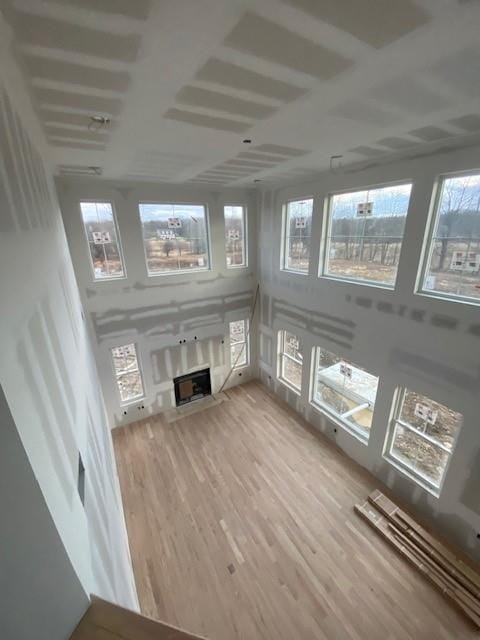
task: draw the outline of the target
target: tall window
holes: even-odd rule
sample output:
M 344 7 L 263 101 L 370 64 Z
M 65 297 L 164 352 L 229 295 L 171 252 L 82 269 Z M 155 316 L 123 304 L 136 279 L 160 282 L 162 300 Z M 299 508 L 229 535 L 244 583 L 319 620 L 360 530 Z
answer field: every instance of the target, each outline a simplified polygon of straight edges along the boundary
M 368 440 L 371 427 L 378 385 L 378 378 L 352 362 L 345 360 L 322 348 L 316 348 L 314 385 L 312 403 L 341 422 L 344 426 Z
M 206 208 L 202 205 L 158 204 L 141 203 L 139 207 L 148 273 L 150 275 L 189 270 L 205 270 L 210 268 L 208 234 Z
M 231 366 L 236 367 L 248 366 L 249 362 L 249 345 L 248 328 L 249 324 L 248 319 L 230 322 L 229 325 L 230 346 Z
M 480 303 L 480 173 L 476 174 L 446 177 L 441 181 L 431 233 L 423 280 L 423 291 L 436 293 L 455 298 Z
M 292 201 L 287 203 L 285 211 L 284 224 L 283 269 L 304 273 L 308 273 L 310 256 L 312 216 L 313 208 L 313 199 L 304 199 L 306 200 Z
M 301 390 L 302 369 L 303 361 L 303 357 L 300 344 L 298 338 L 293 334 L 285 330 L 280 330 L 278 334 L 279 344 L 279 378 L 297 391 Z
M 226 263 L 228 268 L 243 267 L 247 265 L 247 251 L 246 228 L 246 212 L 245 207 L 237 205 L 228 205 L 224 207 L 225 236 Z
M 394 288 L 412 185 L 402 184 L 352 192 L 335 194 L 330 197 L 323 274 L 337 278 L 360 282 L 380 284 Z
M 110 202 L 81 202 L 80 207 L 89 249 L 91 263 L 95 280 L 120 278 L 125 277 L 125 272 L 117 227 L 114 212 Z
M 435 401 L 425 396 L 408 389 L 401 389 L 397 395 L 393 424 L 389 430 L 386 455 L 408 471 L 419 478 L 423 482 L 435 489 L 440 488 L 448 463 L 453 451 L 456 439 L 462 423 L 462 415 Z
M 142 377 L 139 368 L 137 353 L 135 344 L 131 343 L 123 346 L 116 347 L 111 350 L 115 376 L 122 404 L 144 397 L 144 391 Z

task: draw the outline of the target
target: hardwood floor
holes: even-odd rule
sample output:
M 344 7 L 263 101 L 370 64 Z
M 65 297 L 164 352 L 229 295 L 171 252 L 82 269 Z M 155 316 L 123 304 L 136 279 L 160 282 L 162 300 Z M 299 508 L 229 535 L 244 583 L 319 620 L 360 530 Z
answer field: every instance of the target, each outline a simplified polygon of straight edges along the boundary
M 411 638 L 417 640 L 478 638 L 474 628 L 362 521 L 353 513 L 353 504 L 363 500 L 376 485 L 374 479 L 329 444 L 290 409 L 271 396 L 261 384 L 254 382 L 227 391 L 229 401 L 169 424 L 160 415 L 114 431 L 114 440 L 137 587 L 143 613 L 214 640 L 387 640 Z

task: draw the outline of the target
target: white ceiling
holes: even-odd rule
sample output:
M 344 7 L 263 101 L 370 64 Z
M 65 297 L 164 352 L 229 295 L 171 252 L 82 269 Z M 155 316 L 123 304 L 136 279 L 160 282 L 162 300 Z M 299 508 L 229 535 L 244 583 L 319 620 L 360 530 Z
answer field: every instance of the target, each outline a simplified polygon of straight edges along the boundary
M 251 184 L 255 178 L 265 182 L 298 179 L 329 168 L 331 155 L 342 155 L 343 166 L 384 162 L 390 158 L 428 153 L 439 147 L 466 145 L 480 138 L 480 2 L 473 0 L 0 0 L 1 11 L 13 30 L 15 52 L 27 76 L 37 110 L 59 166 L 100 166 L 106 178 L 214 184 Z M 93 132 L 87 130 L 91 114 L 111 117 L 110 129 Z

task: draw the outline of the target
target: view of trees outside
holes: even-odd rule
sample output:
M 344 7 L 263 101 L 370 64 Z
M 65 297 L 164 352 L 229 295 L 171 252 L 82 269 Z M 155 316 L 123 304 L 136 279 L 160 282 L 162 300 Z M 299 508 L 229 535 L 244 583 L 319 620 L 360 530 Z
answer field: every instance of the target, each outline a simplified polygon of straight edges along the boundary
M 158 204 L 150 204 L 140 203 L 139 208 L 148 270 L 149 274 L 155 274 L 181 270 L 197 269 L 209 269 L 208 237 L 206 213 L 204 205 Z
M 118 242 L 115 221 L 112 206 L 109 202 L 96 203 L 92 202 L 81 202 L 80 207 L 88 243 L 93 270 L 95 279 L 103 279 L 124 277 L 123 261 L 121 255 Z
M 378 378 L 354 364 L 339 357 L 324 349 L 317 348 L 317 353 L 314 398 L 315 402 L 328 408 L 345 422 L 368 436 L 370 431 L 378 385 Z
M 333 195 L 330 204 L 330 214 L 325 274 L 353 280 L 379 283 L 394 286 L 396 277 L 412 184 L 404 184 Z
M 139 369 L 135 345 L 129 344 L 120 347 L 116 347 L 111 350 L 115 374 L 120 396 L 122 402 L 128 402 L 144 395 L 143 383 Z
M 427 267 L 424 280 L 424 289 L 441 293 L 480 300 L 480 174 L 447 178 L 443 180 L 437 210 Z
M 307 200 L 293 201 L 288 203 L 286 208 L 284 258 L 284 268 L 296 271 L 308 272 L 311 246 L 311 233 L 313 206 L 313 199 L 305 199 Z
M 233 206 L 229 205 L 224 207 L 225 232 L 225 246 L 227 267 L 237 267 L 246 265 L 246 223 L 246 215 L 244 206 Z
M 404 394 L 403 400 L 396 422 L 391 448 L 391 455 L 398 459 L 413 470 L 428 478 L 436 486 L 440 485 L 449 457 L 452 451 L 456 436 L 462 424 L 462 415 L 427 397 L 407 389 Z
M 245 366 L 248 362 L 248 320 L 237 320 L 229 323 L 230 348 L 231 354 L 231 365 L 236 367 Z
M 293 334 L 287 331 L 280 331 L 281 348 L 280 359 L 281 357 L 280 368 L 280 377 L 300 391 L 301 384 L 303 360 L 303 356 L 298 338 Z

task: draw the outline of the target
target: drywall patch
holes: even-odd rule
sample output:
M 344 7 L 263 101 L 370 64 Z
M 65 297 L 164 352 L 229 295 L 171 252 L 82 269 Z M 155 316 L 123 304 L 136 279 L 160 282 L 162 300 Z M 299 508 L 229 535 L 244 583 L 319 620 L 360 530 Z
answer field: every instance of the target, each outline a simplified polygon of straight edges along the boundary
M 205 64 L 195 75 L 195 79 L 248 92 L 288 103 L 300 97 L 305 94 L 307 90 L 283 81 L 277 80 L 242 67 L 216 58 L 211 58 Z
M 390 364 L 407 374 L 413 374 L 417 377 L 422 377 L 427 380 L 436 382 L 440 381 L 447 384 L 463 390 L 477 393 L 479 384 L 478 376 L 475 377 L 465 372 L 443 364 L 426 357 L 400 349 L 395 348 L 390 351 L 389 360 Z
M 216 116 L 210 116 L 182 109 L 172 108 L 166 111 L 163 118 L 173 120 L 199 127 L 228 132 L 235 132 L 237 133 L 246 131 L 252 124 L 244 122 Z
M 140 334 L 155 335 L 165 333 L 165 325 L 171 325 L 174 334 L 180 334 L 186 331 L 187 325 L 190 331 L 198 326 L 206 318 L 210 319 L 207 324 L 212 325 L 225 322 L 225 317 L 228 312 L 250 308 L 252 299 L 252 289 L 235 295 L 226 295 L 194 300 L 188 302 L 175 304 L 171 302 L 165 304 L 139 308 L 131 310 L 113 309 L 103 313 L 91 312 L 91 318 L 97 340 L 100 343 L 105 339 L 121 335 L 126 331 Z
M 224 41 L 225 46 L 237 50 L 314 77 L 321 80 L 326 80 L 332 78 L 351 66 L 352 62 L 343 56 L 285 28 L 278 24 L 248 11 Z
M 338 29 L 349 33 L 358 39 L 376 48 L 380 48 L 387 45 L 428 22 L 430 18 L 424 9 L 412 0 L 404 0 L 400 3 L 371 0 L 342 0 L 341 4 L 333 0 L 282 0 L 285 2 L 301 10 L 319 20 L 329 23 Z
M 431 319 L 431 324 L 436 327 L 450 330 L 454 330 L 458 328 L 459 324 L 459 319 L 449 316 L 437 314 L 434 314 Z

